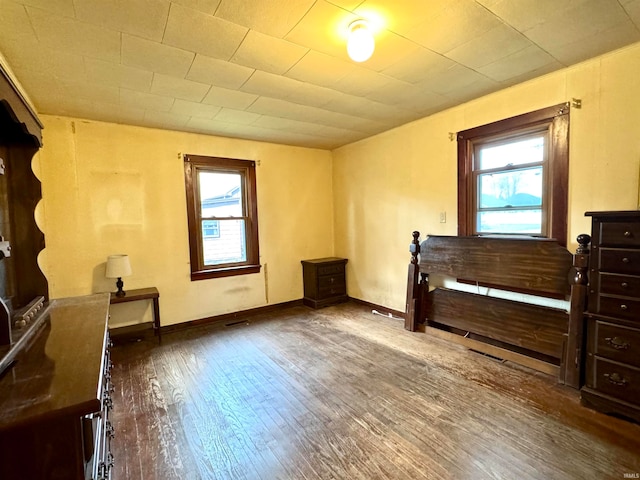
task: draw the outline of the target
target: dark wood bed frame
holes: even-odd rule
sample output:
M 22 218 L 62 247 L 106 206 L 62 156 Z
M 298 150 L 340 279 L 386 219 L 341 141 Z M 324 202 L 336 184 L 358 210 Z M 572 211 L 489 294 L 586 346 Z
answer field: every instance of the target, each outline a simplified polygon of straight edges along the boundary
M 553 239 L 430 236 L 420 244 L 417 230 L 410 248 L 412 256 L 408 274 L 405 328 L 411 331 L 421 331 L 461 343 L 474 350 L 531 367 L 557 376 L 560 383 L 579 389 L 581 382 L 582 345 L 585 303 L 587 292 L 587 276 L 589 235 L 580 235 L 575 256 Z M 454 278 L 460 282 L 513 292 L 530 294 L 543 297 L 569 300 L 569 311 L 522 302 L 438 287 L 429 289 L 429 274 Z

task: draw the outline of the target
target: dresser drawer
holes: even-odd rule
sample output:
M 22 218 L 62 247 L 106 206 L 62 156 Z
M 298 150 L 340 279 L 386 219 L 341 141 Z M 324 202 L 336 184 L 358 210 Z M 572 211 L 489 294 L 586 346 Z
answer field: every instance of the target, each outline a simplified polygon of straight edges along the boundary
M 634 300 L 626 298 L 604 295 L 600 295 L 598 301 L 597 314 L 627 319 L 630 320 L 640 320 L 640 300 Z
M 594 354 L 612 360 L 640 367 L 640 329 L 628 328 L 599 320 L 595 320 L 591 327 L 593 332 L 589 337 L 589 351 Z
M 600 267 L 601 272 L 606 272 L 628 274 L 637 274 L 640 270 L 640 250 L 602 248 L 600 251 Z
M 637 276 L 600 273 L 600 293 L 632 297 L 640 297 L 640 277 Z
M 588 358 L 587 374 L 587 387 L 616 398 L 631 403 L 636 404 L 640 395 L 640 369 L 627 365 L 608 360 L 595 356 L 590 355 Z
M 598 243 L 602 246 L 640 246 L 640 224 L 636 222 L 635 223 L 627 222 L 604 222 L 600 224 L 599 241 Z

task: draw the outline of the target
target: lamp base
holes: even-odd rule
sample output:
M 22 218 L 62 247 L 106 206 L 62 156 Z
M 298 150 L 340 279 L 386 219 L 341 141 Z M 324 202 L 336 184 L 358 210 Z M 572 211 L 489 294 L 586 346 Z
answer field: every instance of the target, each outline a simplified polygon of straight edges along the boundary
M 118 289 L 115 295 L 117 296 L 115 297 L 123 297 L 127 294 L 126 293 L 123 289 L 123 285 L 124 285 L 122 280 L 121 277 L 118 277 L 116 284 L 116 285 Z

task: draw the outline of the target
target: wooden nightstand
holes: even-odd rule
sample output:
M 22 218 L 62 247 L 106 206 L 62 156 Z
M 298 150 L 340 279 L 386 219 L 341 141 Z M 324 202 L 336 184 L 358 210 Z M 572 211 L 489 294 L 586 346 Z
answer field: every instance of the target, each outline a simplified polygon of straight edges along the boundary
M 346 264 L 348 260 L 341 258 L 331 257 L 317 259 L 305 260 L 301 261 L 303 268 L 303 274 L 304 294 L 303 303 L 313 308 L 319 308 L 330 305 L 343 302 L 348 301 L 348 297 L 346 291 Z

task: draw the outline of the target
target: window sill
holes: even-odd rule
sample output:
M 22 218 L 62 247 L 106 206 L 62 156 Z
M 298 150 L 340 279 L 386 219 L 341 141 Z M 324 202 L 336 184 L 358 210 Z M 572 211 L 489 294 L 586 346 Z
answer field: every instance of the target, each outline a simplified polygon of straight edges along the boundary
M 213 269 L 200 270 L 191 272 L 191 280 L 194 281 L 215 278 L 227 277 L 241 275 L 259 273 L 262 265 L 242 265 L 244 266 Z

